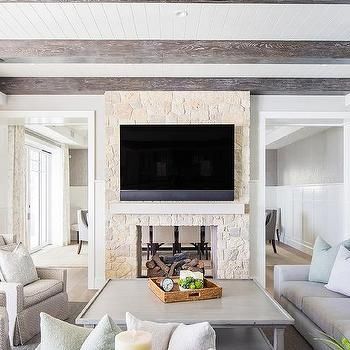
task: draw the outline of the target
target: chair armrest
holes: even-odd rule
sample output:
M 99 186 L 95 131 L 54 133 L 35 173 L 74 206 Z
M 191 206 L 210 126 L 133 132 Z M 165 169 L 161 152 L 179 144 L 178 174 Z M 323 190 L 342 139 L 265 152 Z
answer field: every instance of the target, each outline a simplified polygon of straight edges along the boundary
M 4 292 L 0 292 L 0 307 L 6 307 L 6 293 Z
M 0 291 L 5 292 L 6 296 L 6 310 L 8 315 L 9 333 L 11 344 L 14 336 L 17 316 L 19 313 L 23 311 L 24 302 L 23 285 L 18 283 L 0 282 Z
M 274 268 L 274 295 L 277 300 L 279 300 L 281 295 L 281 288 L 282 282 L 289 281 L 308 281 L 310 265 L 276 265 Z
M 64 291 L 66 291 L 67 277 L 67 271 L 66 269 L 56 268 L 37 268 L 38 277 L 41 279 L 52 279 L 62 281 L 64 286 Z

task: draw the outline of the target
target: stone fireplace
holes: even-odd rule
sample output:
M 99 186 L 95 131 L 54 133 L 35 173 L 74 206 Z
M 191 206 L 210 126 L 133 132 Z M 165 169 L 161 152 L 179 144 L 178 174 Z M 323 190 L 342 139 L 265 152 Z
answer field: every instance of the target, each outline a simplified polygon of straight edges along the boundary
M 212 231 L 212 244 L 213 276 L 219 278 L 249 278 L 249 143 L 250 97 L 249 92 L 106 92 L 106 99 L 106 245 L 106 278 L 133 278 L 140 275 L 139 252 L 140 242 L 139 227 L 144 226 L 210 226 Z M 235 200 L 231 202 L 121 202 L 119 195 L 119 127 L 123 124 L 158 124 L 235 124 L 234 176 L 235 186 Z

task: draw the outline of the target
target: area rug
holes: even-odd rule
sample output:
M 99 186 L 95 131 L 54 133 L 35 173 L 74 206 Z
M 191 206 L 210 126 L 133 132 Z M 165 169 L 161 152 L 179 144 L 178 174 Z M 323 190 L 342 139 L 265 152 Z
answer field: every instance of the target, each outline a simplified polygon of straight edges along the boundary
M 69 310 L 69 317 L 67 321 L 68 322 L 72 324 L 75 324 L 75 320 L 80 313 L 83 309 L 85 307 L 86 303 L 78 302 L 71 302 L 68 304 Z M 33 338 L 25 345 L 23 346 L 13 347 L 14 350 L 35 350 L 38 345 L 39 345 L 40 341 L 40 335 L 38 335 Z

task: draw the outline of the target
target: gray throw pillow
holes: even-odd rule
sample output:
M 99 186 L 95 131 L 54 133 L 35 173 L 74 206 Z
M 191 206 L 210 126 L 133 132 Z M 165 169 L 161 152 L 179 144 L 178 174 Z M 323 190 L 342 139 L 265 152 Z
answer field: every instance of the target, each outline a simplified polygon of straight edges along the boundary
M 22 243 L 20 243 L 12 250 L 10 245 L 6 246 L 0 247 L 0 260 L 1 280 L 7 282 L 18 283 L 26 285 L 38 280 L 38 275 L 35 266 L 31 257 L 29 253 Z
M 350 249 L 350 240 L 347 240 L 333 247 L 320 237 L 317 237 L 313 250 L 313 254 L 309 274 L 309 281 L 315 282 L 328 283 L 331 272 L 337 255 L 340 247 L 342 244 L 345 248 Z
M 108 315 L 105 315 L 94 329 L 88 329 L 70 324 L 50 316 L 44 313 L 41 313 L 41 344 L 40 348 L 44 350 L 115 350 L 115 337 L 121 330 Z

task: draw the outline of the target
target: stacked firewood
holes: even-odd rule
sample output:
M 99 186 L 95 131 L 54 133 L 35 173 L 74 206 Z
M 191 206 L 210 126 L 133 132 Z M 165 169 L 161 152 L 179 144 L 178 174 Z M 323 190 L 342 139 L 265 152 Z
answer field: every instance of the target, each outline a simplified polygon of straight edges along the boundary
M 152 258 L 152 259 L 146 262 L 147 272 L 147 276 L 151 278 L 154 277 L 179 276 L 181 270 L 188 270 L 194 272 L 202 272 L 204 275 L 204 262 L 196 258 L 192 259 L 188 257 L 188 254 L 184 253 L 175 254 L 174 256 L 160 256 L 157 252 Z

